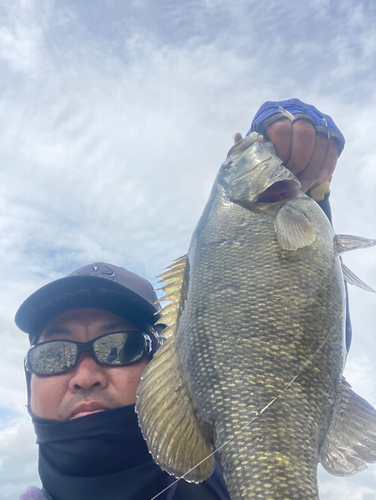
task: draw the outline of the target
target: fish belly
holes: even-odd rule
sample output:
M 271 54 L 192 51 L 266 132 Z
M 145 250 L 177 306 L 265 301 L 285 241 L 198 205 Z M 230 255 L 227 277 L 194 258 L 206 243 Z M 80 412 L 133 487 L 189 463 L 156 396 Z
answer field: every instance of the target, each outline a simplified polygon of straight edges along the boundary
M 204 433 L 213 439 L 231 500 L 317 499 L 317 455 L 329 424 L 332 408 L 344 363 L 344 291 L 340 264 L 333 251 L 332 230 L 320 208 L 314 205 L 308 217 L 317 235 L 313 245 L 291 252 L 282 249 L 276 240 L 274 226 L 274 210 L 254 211 L 235 206 L 214 205 L 208 217 L 210 222 L 196 231 L 188 254 L 190 267 L 189 289 L 185 309 L 180 319 L 177 335 L 177 353 L 182 377 L 189 392 Z

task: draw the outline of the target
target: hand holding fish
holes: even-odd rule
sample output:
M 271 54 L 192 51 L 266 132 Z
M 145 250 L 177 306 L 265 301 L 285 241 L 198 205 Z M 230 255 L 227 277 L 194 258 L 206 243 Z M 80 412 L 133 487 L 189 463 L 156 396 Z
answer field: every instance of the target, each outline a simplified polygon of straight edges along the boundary
M 304 119 L 300 119 L 292 123 L 286 117 L 275 122 L 267 128 L 266 133 L 273 143 L 277 152 L 277 156 L 281 158 L 285 166 L 298 178 L 302 185 L 301 189 L 304 193 L 308 190 L 314 181 L 325 183 L 331 178 L 336 166 L 339 153 L 339 147 L 336 139 L 330 139 L 322 133 L 316 133 L 313 125 Z
M 259 109 L 252 124 L 251 131 L 256 131 L 263 134 L 272 141 L 276 149 L 277 156 L 282 159 L 284 165 L 298 178 L 302 185 L 301 189 L 304 193 L 315 183 L 323 184 L 329 181 L 335 169 L 338 158 L 344 146 L 344 140 L 343 136 L 330 117 L 322 113 L 312 106 L 295 99 L 285 101 L 275 102 L 267 102 Z

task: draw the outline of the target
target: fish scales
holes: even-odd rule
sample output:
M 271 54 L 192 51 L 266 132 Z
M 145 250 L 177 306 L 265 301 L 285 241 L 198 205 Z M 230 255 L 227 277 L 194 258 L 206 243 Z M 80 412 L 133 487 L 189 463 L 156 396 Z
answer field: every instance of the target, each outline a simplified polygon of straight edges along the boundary
M 320 208 L 312 206 L 314 223 L 321 235 L 311 247 L 302 249 L 294 255 L 278 246 L 274 229 L 274 209 L 257 213 L 237 205 L 228 208 L 219 197 L 200 223 L 189 250 L 190 278 L 186 306 L 177 331 L 176 353 L 181 365 L 182 376 L 188 387 L 197 412 L 206 422 L 215 422 L 215 444 L 217 448 L 240 432 L 241 437 L 232 441 L 219 453 L 229 493 L 233 499 L 296 498 L 317 499 L 316 470 L 318 448 L 327 427 L 336 387 L 340 381 L 344 358 L 343 313 L 344 292 L 340 265 L 333 252 L 333 233 Z M 299 369 L 314 353 L 330 333 L 329 339 L 311 367 L 302 373 L 292 388 L 242 434 L 241 429 L 251 418 L 283 390 Z M 306 200 L 297 200 L 293 203 L 307 205 Z
M 376 411 L 352 391 L 342 377 L 345 359 L 345 291 L 339 254 L 346 249 L 373 245 L 375 241 L 343 236 L 337 240 L 329 221 L 316 203 L 298 191 L 299 183 L 275 155 L 272 145 L 259 144 L 256 133 L 232 147 L 215 181 L 208 203 L 194 232 L 187 255 L 177 260 L 162 276 L 166 283 L 165 292 L 177 288 L 164 314 L 173 314 L 175 325 L 166 329 L 167 339 L 145 371 L 138 393 L 136 408 L 141 428 L 153 457 L 162 468 L 179 477 L 198 482 L 210 475 L 214 466 L 212 457 L 206 460 L 212 449 L 216 450 L 231 500 L 318 500 L 317 464 L 320 460 L 328 471 L 337 475 L 352 474 L 365 468 L 365 461 L 376 461 Z M 284 194 L 280 201 L 271 201 L 267 191 L 272 185 L 274 194 L 281 188 Z M 260 195 L 268 202 L 259 203 Z

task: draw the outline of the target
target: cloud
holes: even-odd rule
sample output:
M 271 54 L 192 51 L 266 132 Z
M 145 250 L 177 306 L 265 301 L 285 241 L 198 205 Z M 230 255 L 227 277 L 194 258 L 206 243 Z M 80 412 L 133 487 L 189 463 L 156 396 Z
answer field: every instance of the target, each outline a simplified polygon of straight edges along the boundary
M 36 469 L 36 465 L 37 450 L 35 444 L 35 438 L 30 423 L 26 423 L 26 417 L 22 420 L 14 421 L 5 429 L 0 430 L 0 495 L 3 500 L 13 500 L 16 498 L 31 485 L 39 486 L 40 484 Z
M 8 63 L 11 71 L 26 74 L 29 78 L 36 75 L 40 69 L 41 60 L 46 57 L 43 38 L 44 25 L 46 21 L 46 12 L 50 3 L 45 1 L 38 5 L 33 1 L 27 1 L 17 0 L 15 1 L 6 1 L 2 3 L 2 10 L 4 14 L 0 28 L 0 58 Z M 37 18 L 35 12 L 38 8 L 39 14 Z
M 376 474 L 374 470 L 367 470 L 353 477 L 339 478 L 331 476 L 324 471 L 320 465 L 319 469 L 320 489 L 320 500 L 335 500 L 339 499 L 346 500 L 376 500 L 376 495 L 375 485 L 376 479 Z
M 3 2 L 4 21 L 0 28 L 0 65 L 2 72 L 0 103 L 0 162 L 2 166 L 0 189 L 0 213 L 2 280 L 0 295 L 1 340 L 6 355 L 0 367 L 1 378 L 8 381 L 0 394 L 0 406 L 24 419 L 25 390 L 22 363 L 28 339 L 13 326 L 13 316 L 20 302 L 37 288 L 89 262 L 103 260 L 122 265 L 152 280 L 168 263 L 186 252 L 191 234 L 205 204 L 216 172 L 231 145 L 234 132 L 246 132 L 256 110 L 263 101 L 298 96 L 333 116 L 348 140 L 332 183 L 332 202 L 336 231 L 375 238 L 375 155 L 373 145 L 376 110 L 372 4 L 347 1 L 337 5 L 325 0 L 300 3 L 213 0 L 185 2 L 113 1 L 105 2 Z M 354 338 L 345 374 L 355 390 L 376 406 L 374 354 L 374 296 L 351 288 L 351 304 Z M 21 456 L 22 444 L 34 451 L 34 438 L 29 425 L 5 421 L 3 463 L 0 476 L 6 478 Z M 350 479 L 324 478 L 322 492 L 329 500 L 362 495 L 366 499 L 372 487 L 374 468 Z M 369 249 L 344 256 L 346 264 L 372 286 L 376 286 L 375 250 Z M 24 478 L 35 477 L 35 456 L 31 450 L 22 470 L 34 464 Z M 23 489 L 13 482 L 5 494 L 12 498 Z

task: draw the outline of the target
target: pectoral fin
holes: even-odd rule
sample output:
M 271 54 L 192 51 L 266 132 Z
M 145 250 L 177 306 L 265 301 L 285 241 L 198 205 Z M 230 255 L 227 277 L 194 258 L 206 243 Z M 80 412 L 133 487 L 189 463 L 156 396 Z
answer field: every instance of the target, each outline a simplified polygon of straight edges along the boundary
M 349 235 L 345 235 L 339 234 L 334 236 L 334 244 L 337 254 L 341 254 L 345 252 L 358 249 L 371 247 L 376 245 L 376 239 L 370 239 Z
M 304 213 L 286 204 L 281 207 L 278 213 L 274 224 L 277 238 L 279 243 L 283 249 L 293 251 L 312 244 L 316 237 L 314 229 Z
M 367 468 L 366 463 L 372 463 L 376 462 L 376 410 L 368 403 L 351 389 L 349 384 L 343 378 L 341 393 L 334 408 L 332 419 L 324 442 L 320 450 L 319 457 L 322 465 L 328 472 L 336 476 L 343 476 L 352 475 Z
M 214 457 L 204 460 L 212 453 L 212 445 L 202 434 L 191 400 L 181 378 L 175 353 L 175 337 L 171 336 L 160 348 L 151 363 L 147 367 L 144 373 L 138 390 L 136 407 L 140 427 L 154 461 L 164 470 L 178 478 L 183 476 L 186 481 L 201 482 L 211 475 L 214 469 Z M 185 476 L 194 466 L 195 468 Z M 203 460 L 201 464 L 195 467 Z

